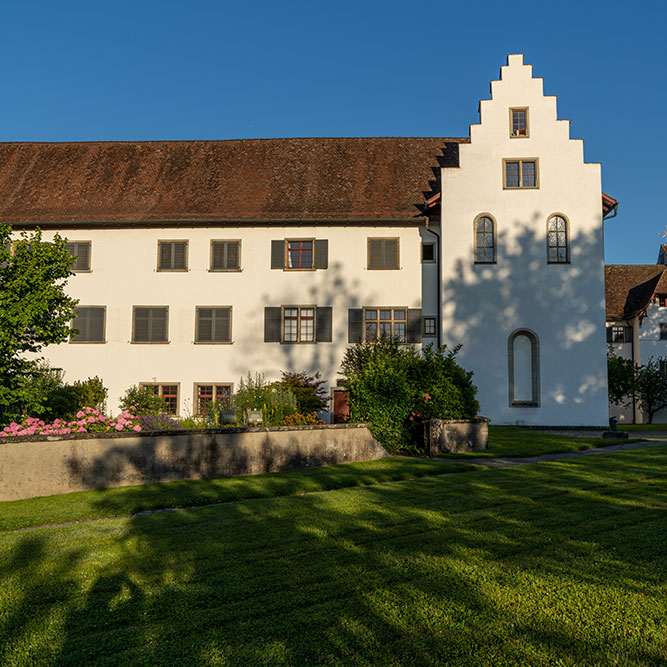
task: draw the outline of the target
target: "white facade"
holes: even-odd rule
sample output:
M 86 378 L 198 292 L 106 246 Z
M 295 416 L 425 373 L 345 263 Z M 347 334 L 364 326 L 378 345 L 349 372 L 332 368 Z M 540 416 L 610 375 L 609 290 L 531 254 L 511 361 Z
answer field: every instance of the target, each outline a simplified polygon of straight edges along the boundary
M 82 306 L 106 307 L 105 343 L 72 343 L 50 347 L 45 354 L 53 365 L 65 369 L 68 383 L 98 374 L 109 389 L 109 407 L 113 410 L 127 387 L 139 383 L 178 385 L 179 414 L 195 412 L 196 384 L 236 384 L 249 372 L 263 372 L 268 380 L 278 379 L 281 371 L 320 373 L 332 388 L 339 378 L 340 362 L 350 342 L 350 309 L 379 308 L 421 310 L 423 343 L 462 345 L 457 361 L 473 372 L 482 414 L 498 424 L 603 425 L 608 419 L 606 372 L 604 284 L 600 165 L 584 163 L 582 141 L 569 139 L 569 121 L 557 120 L 556 97 L 543 96 L 542 85 L 519 55 L 513 55 L 491 86 L 492 99 L 480 103 L 481 124 L 472 126 L 470 143 L 461 143 L 459 167 L 441 168 L 441 220 L 416 216 L 380 226 L 368 221 L 280 225 L 255 223 L 157 225 L 137 223 L 112 226 L 78 224 L 59 231 L 70 241 L 91 241 L 91 271 L 77 273 L 67 288 Z M 331 307 L 332 342 L 291 343 L 265 342 L 265 309 L 284 306 Z M 281 239 L 327 239 L 328 268 L 300 271 L 271 268 L 272 242 Z M 231 307 L 231 342 L 211 344 L 197 343 L 195 333 L 196 307 Z M 168 307 L 168 343 L 133 343 L 133 311 L 133 307 Z M 368 269 L 368 238 L 399 239 L 399 269 Z M 211 240 L 240 240 L 240 271 L 210 272 Z M 188 242 L 187 271 L 158 271 L 158 241 Z M 567 261 L 547 262 L 547 224 L 554 214 L 567 225 Z M 476 263 L 474 225 L 482 215 L 494 222 L 494 262 Z M 521 174 L 532 162 L 536 179 L 534 187 L 510 187 L 507 162 L 516 163 Z M 512 136 L 513 110 L 521 111 L 527 127 Z
M 416 309 L 421 307 L 420 233 L 418 227 L 329 227 L 319 226 L 265 227 L 255 226 L 227 227 L 89 229 L 65 230 L 60 233 L 71 242 L 91 241 L 91 271 L 76 273 L 69 281 L 68 292 L 79 301 L 79 306 L 106 306 L 105 343 L 71 343 L 48 347 L 46 355 L 52 365 L 65 369 L 67 382 L 98 375 L 109 389 L 109 408 L 114 409 L 127 388 L 138 383 L 179 384 L 179 415 L 194 413 L 195 384 L 237 384 L 248 372 L 265 374 L 267 381 L 279 379 L 281 371 L 320 373 L 332 388 L 336 383 L 341 361 L 348 344 L 348 309 L 366 307 Z M 332 306 L 332 342 L 298 343 L 264 343 L 264 307 L 288 306 Z M 271 241 L 296 238 L 328 239 L 328 269 L 311 270 L 271 269 Z M 133 306 L 168 306 L 168 343 L 132 343 Z M 231 306 L 231 343 L 195 343 L 196 307 Z M 367 240 L 373 238 L 399 238 L 399 270 L 372 270 L 367 268 Z M 210 272 L 211 240 L 241 240 L 240 271 Z M 188 242 L 187 271 L 158 272 L 158 240 L 184 240 Z M 45 241 L 54 233 L 44 232 Z
M 442 169 L 442 341 L 450 346 L 461 344 L 460 363 L 475 373 L 482 413 L 492 418 L 494 423 L 560 425 L 604 425 L 608 418 L 605 347 L 604 279 L 600 165 L 584 163 L 582 141 L 569 138 L 569 121 L 557 120 L 556 97 L 543 95 L 542 79 L 532 77 L 532 67 L 523 64 L 522 55 L 512 55 L 501 71 L 501 80 L 491 82 L 492 99 L 480 102 L 480 124 L 471 127 L 471 143 L 460 145 L 460 167 Z M 569 229 L 569 262 L 549 264 L 547 260 L 547 222 L 554 214 L 566 219 Z M 475 263 L 474 222 L 483 215 L 496 222 L 496 263 Z M 505 162 L 523 160 L 536 163 L 537 187 L 508 189 L 505 185 Z M 511 136 L 511 109 L 527 110 L 528 136 Z M 520 335 L 511 354 L 510 336 L 523 329 L 534 335 L 536 349 L 532 379 L 530 352 L 523 349 L 529 339 Z M 510 397 L 510 374 L 515 374 L 515 398 Z M 527 391 L 526 384 L 532 382 L 534 391 Z

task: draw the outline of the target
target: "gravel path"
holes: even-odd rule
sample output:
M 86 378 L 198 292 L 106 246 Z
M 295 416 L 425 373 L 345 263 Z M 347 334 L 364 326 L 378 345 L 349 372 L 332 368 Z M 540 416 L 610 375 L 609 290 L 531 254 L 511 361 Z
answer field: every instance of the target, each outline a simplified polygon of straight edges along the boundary
M 644 441 L 632 443 L 613 445 L 606 447 L 570 452 L 550 454 L 531 457 L 491 458 L 466 458 L 456 459 L 450 458 L 438 460 L 454 461 L 459 462 L 483 465 L 494 468 L 520 465 L 533 464 L 579 457 L 596 455 L 619 451 L 658 446 L 667 444 L 667 439 L 659 441 Z

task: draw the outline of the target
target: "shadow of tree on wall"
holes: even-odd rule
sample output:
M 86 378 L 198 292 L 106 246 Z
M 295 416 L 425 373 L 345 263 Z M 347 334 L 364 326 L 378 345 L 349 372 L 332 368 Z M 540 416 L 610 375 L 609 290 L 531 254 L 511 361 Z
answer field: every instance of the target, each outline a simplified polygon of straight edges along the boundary
M 136 517 L 132 519 L 3 536 L 0 576 L 15 592 L 0 616 L 0 659 L 8 664 L 111 664 L 328 664 L 474 664 L 546 662 L 557 659 L 567 663 L 608 663 L 613 656 L 627 664 L 662 664 L 667 657 L 667 647 L 659 641 L 665 611 L 657 604 L 664 586 L 666 537 L 661 525 L 667 488 L 666 475 L 633 454 L 617 465 L 598 462 L 594 476 L 580 462 L 471 474 L 301 497 L 239 502 L 223 506 Z M 642 618 L 647 619 L 640 640 L 619 630 L 619 619 Z M 138 504 L 151 490 L 135 488 Z M 624 485 L 609 470 L 622 470 Z M 647 571 L 658 588 L 647 588 Z M 99 506 L 109 509 L 103 496 Z
M 473 380 L 478 386 L 482 415 L 493 409 L 510 417 L 508 375 L 508 338 L 513 331 L 524 328 L 533 330 L 539 337 L 542 407 L 557 408 L 565 414 L 578 411 L 578 417 L 585 413 L 585 402 L 592 400 L 598 407 L 606 402 L 606 351 L 602 243 L 601 234 L 573 233 L 570 239 L 570 262 L 561 264 L 547 263 L 546 218 L 537 211 L 530 222 L 514 220 L 511 234 L 500 226 L 497 235 L 497 264 L 473 264 L 472 226 L 471 224 L 470 261 L 457 260 L 443 286 L 443 342 L 449 346 L 463 345 L 457 359 L 463 367 L 476 373 Z

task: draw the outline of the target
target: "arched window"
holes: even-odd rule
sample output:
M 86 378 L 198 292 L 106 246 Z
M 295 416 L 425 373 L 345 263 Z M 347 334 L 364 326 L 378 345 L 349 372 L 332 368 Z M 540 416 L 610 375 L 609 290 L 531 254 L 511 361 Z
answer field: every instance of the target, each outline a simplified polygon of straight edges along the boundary
M 528 329 L 517 329 L 509 335 L 508 344 L 509 403 L 511 407 L 538 407 L 540 398 L 539 340 L 536 334 Z
M 488 216 L 481 216 L 476 219 L 474 226 L 475 244 L 475 263 L 496 263 L 495 225 L 494 220 Z
M 554 215 L 549 218 L 547 225 L 547 257 L 548 263 L 569 263 L 569 245 L 568 222 L 562 215 Z

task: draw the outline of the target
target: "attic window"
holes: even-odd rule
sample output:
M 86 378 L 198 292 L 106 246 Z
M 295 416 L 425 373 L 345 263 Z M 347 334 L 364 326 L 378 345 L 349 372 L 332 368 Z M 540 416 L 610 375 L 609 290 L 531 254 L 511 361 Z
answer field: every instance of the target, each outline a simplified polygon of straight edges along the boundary
M 527 137 L 529 136 L 528 131 L 528 108 L 514 108 L 510 110 L 510 135 L 512 138 Z

